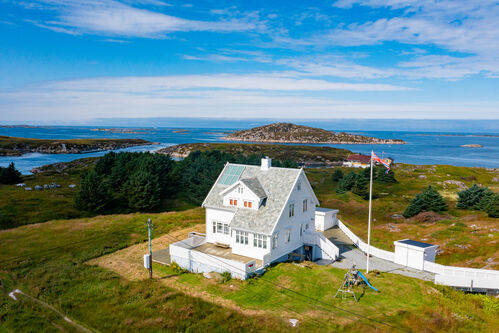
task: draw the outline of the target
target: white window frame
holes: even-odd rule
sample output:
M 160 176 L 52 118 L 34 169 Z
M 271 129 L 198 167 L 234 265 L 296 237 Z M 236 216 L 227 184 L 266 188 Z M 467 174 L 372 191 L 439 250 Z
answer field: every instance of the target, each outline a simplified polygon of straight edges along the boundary
M 285 239 L 285 243 L 289 243 L 291 239 L 291 229 L 286 229 Z
M 260 234 L 258 234 L 254 233 L 253 235 L 254 239 L 253 246 L 259 248 L 267 249 L 267 236 Z
M 308 201 L 309 200 L 305 199 L 303 201 L 303 212 L 307 212 L 308 208 Z
M 213 231 L 213 233 L 224 234 L 229 235 L 230 233 L 230 228 L 228 223 L 226 223 L 218 221 L 212 221 Z
M 276 249 L 278 245 L 278 239 L 279 233 L 275 233 L 272 237 L 272 249 Z
M 294 217 L 294 203 L 290 203 L 289 206 L 289 215 L 290 219 L 292 217 Z
M 301 182 L 298 182 L 297 185 L 297 190 L 300 191 L 301 191 Z
M 248 232 L 240 231 L 241 230 L 236 230 L 236 243 L 246 245 L 248 244 Z

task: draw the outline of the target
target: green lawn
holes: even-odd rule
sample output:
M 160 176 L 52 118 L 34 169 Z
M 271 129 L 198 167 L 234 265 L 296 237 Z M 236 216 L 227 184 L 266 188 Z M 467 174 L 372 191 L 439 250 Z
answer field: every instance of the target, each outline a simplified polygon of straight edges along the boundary
M 84 263 L 88 260 L 146 240 L 145 223 L 148 217 L 153 218 L 156 236 L 177 228 L 185 228 L 204 221 L 204 212 L 200 209 L 177 213 L 114 215 L 72 220 L 61 220 L 0 231 L 0 243 L 2 247 L 0 254 L 0 276 L 5 287 L 0 293 L 0 327 L 9 332 L 45 332 L 58 331 L 58 327 L 73 331 L 67 323 L 54 313 L 19 295 L 21 302 L 13 302 L 6 293 L 17 288 L 52 305 L 70 318 L 88 328 L 102 332 L 141 331 L 176 331 L 197 332 L 201 330 L 224 332 L 229 331 L 284 331 L 288 326 L 278 319 L 265 316 L 246 316 L 183 294 L 165 286 L 159 281 L 130 282 L 110 271 Z
M 381 292 L 366 289 L 364 294 L 361 288 L 357 288 L 358 303 L 352 297 L 345 299 L 334 297 L 342 281 L 345 270 L 311 264 L 282 263 L 270 268 L 263 276 L 244 281 L 234 280 L 223 283 L 205 279 L 201 274 L 184 273 L 176 276 L 178 283 L 188 285 L 197 291 L 204 291 L 233 301 L 241 307 L 257 310 L 262 309 L 271 313 L 299 314 L 299 318 L 307 323 L 315 323 L 314 331 L 421 331 L 424 327 L 427 331 L 436 332 L 461 331 L 465 332 L 494 330 L 499 327 L 499 300 L 482 295 L 472 295 L 436 286 L 432 283 L 389 273 L 375 274 L 368 274 L 369 281 Z M 170 278 L 177 273 L 167 266 L 155 265 L 155 270 Z

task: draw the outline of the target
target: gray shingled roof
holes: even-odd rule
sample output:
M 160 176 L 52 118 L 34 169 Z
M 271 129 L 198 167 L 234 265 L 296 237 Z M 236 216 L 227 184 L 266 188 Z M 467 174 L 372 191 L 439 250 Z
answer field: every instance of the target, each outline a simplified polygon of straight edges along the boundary
M 264 189 L 258 179 L 259 178 L 254 177 L 252 178 L 242 178 L 241 177 L 240 182 L 244 184 L 255 194 L 261 199 L 268 197 Z
M 256 178 L 264 190 L 267 198 L 258 210 L 239 208 L 235 210 L 235 214 L 230 224 L 230 228 L 265 234 L 271 234 L 275 224 L 276 224 L 285 203 L 301 170 L 297 169 L 281 168 L 273 167 L 266 171 L 261 170 L 260 166 L 253 166 L 247 165 L 240 177 L 240 180 L 245 180 Z M 223 205 L 223 197 L 220 193 L 224 191 L 229 186 L 216 183 L 208 195 L 203 204 L 204 207 L 220 208 L 227 210 L 234 210 Z

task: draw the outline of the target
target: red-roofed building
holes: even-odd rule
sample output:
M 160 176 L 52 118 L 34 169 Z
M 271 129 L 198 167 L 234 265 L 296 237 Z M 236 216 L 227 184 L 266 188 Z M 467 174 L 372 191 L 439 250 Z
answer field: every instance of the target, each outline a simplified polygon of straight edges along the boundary
M 343 163 L 343 166 L 350 167 L 362 168 L 366 168 L 369 167 L 370 163 L 370 159 L 371 157 L 367 155 L 356 154 L 352 154 L 348 156 L 347 161 Z

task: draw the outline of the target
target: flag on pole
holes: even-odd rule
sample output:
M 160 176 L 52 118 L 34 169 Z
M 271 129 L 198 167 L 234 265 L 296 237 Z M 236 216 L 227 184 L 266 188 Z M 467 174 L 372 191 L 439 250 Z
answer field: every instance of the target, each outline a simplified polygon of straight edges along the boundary
M 371 159 L 374 161 L 378 162 L 387 168 L 386 174 L 387 173 L 390 171 L 390 164 L 380 158 L 372 151 Z

